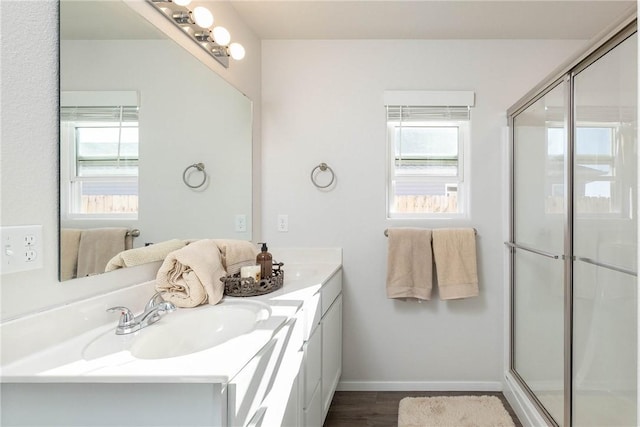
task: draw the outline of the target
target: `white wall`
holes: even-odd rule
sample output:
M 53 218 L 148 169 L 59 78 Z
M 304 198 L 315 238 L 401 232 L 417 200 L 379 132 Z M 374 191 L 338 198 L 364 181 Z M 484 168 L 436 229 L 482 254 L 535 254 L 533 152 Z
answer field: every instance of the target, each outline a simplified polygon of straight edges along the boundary
M 58 109 L 58 55 L 57 2 L 50 0 L 19 1 L 0 0 L 1 42 L 1 195 L 2 201 L 0 222 L 2 226 L 36 224 L 43 225 L 44 268 L 33 271 L 0 276 L 1 318 L 5 319 L 107 291 L 116 285 L 143 281 L 126 275 L 102 275 L 98 277 L 71 281 L 61 284 L 57 281 L 58 235 L 57 217 L 58 185 L 57 179 Z M 233 14 L 233 8 L 222 5 L 223 13 L 217 15 L 217 19 L 229 18 L 227 27 L 247 49 L 246 62 L 232 62 L 231 67 L 219 74 L 254 101 L 254 147 L 259 146 L 260 125 L 260 41 Z M 25 38 L 25 28 L 38 28 Z M 254 162 L 259 162 L 259 154 L 254 151 Z
M 467 382 L 462 388 L 495 386 L 503 377 L 504 284 L 503 277 L 503 205 L 505 110 L 584 44 L 579 41 L 460 41 L 264 41 L 262 46 L 263 154 L 263 237 L 271 246 L 341 246 L 344 251 L 344 356 L 342 381 L 345 388 L 372 387 L 376 389 L 395 387 L 392 383 L 409 382 L 400 388 L 432 388 L 440 386 L 457 387 L 450 382 Z M 471 137 L 470 220 L 386 221 L 385 202 L 385 112 L 382 100 L 384 90 L 414 90 L 474 90 L 477 104 L 472 113 Z M 422 304 L 390 300 L 385 297 L 386 247 L 385 228 L 403 225 L 427 227 L 472 226 L 478 230 L 480 296 L 473 299 L 443 302 L 437 299 Z M 331 192 L 319 191 L 310 183 L 309 174 L 318 163 L 326 162 L 336 171 L 337 185 Z M 289 233 L 276 232 L 277 214 L 289 214 Z

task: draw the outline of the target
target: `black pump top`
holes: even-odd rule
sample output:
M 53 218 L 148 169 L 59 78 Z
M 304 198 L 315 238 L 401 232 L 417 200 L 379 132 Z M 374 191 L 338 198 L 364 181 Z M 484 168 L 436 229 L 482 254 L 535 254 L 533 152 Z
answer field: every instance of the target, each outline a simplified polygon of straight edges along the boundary
M 266 241 L 265 243 L 258 243 L 262 245 L 261 250 L 263 252 L 267 252 L 268 250 L 267 245 Z

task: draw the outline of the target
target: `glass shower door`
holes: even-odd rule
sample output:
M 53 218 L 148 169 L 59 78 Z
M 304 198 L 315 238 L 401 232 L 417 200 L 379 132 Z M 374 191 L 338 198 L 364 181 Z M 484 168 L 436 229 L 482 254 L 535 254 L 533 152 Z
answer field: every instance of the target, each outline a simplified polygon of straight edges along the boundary
M 566 163 L 565 154 L 567 141 L 566 122 L 566 82 L 561 82 L 513 118 L 513 226 L 511 246 L 513 250 L 512 266 L 513 282 L 513 341 L 512 368 L 533 395 L 558 425 L 563 425 L 564 413 L 564 370 L 565 280 L 563 255 L 565 251 L 564 233 L 566 221 L 565 209 Z
M 575 114 L 573 167 L 574 171 L 573 305 L 574 315 L 573 352 L 573 425 L 578 426 L 636 426 L 637 301 L 637 34 L 635 34 L 574 75 Z

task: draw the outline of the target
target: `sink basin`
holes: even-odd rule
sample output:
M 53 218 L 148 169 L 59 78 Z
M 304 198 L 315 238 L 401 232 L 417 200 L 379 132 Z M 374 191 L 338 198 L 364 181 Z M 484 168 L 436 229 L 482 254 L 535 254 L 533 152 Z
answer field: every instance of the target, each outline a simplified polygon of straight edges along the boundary
M 123 351 L 128 351 L 137 359 L 162 359 L 187 355 L 208 349 L 254 330 L 271 316 L 271 308 L 266 304 L 258 301 L 242 300 L 224 300 L 216 305 L 207 305 L 194 308 L 180 309 L 167 314 L 156 323 L 130 335 L 117 336 L 112 330 L 89 343 L 83 351 L 83 359 L 88 360 Z

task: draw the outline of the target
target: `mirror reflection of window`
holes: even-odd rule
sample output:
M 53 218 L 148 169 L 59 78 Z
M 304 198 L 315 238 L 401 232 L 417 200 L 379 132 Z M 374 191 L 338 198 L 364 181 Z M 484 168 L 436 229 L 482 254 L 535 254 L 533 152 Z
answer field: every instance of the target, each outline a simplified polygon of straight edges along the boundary
M 138 106 L 113 106 L 111 107 L 61 107 L 61 141 L 66 142 L 62 158 L 66 160 L 62 166 L 67 170 L 66 181 L 62 187 L 66 194 L 67 203 L 63 208 L 69 217 L 78 217 L 98 215 L 110 217 L 119 217 L 136 218 L 138 210 Z
M 622 186 L 621 179 L 616 172 L 621 165 L 616 164 L 622 160 L 617 154 L 619 150 L 619 124 L 609 123 L 584 123 L 578 125 L 575 130 L 574 165 L 576 179 L 574 206 L 576 213 L 585 214 L 621 213 L 621 209 L 625 195 L 618 187 Z M 564 197 L 564 184 L 553 178 L 554 165 L 561 166 L 565 151 L 565 140 L 564 129 L 560 127 L 548 127 L 547 132 L 547 158 L 550 165 L 547 190 L 548 205 L 547 213 L 562 213 L 562 200 Z M 557 177 L 562 175 L 558 170 Z

